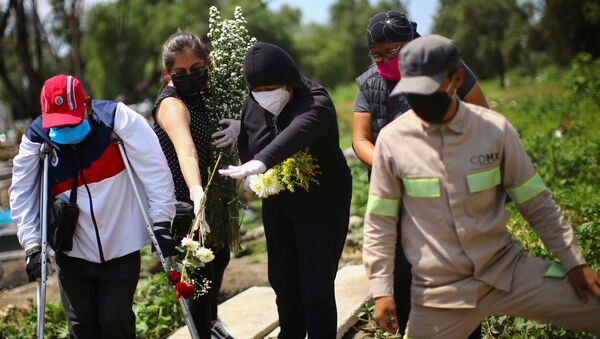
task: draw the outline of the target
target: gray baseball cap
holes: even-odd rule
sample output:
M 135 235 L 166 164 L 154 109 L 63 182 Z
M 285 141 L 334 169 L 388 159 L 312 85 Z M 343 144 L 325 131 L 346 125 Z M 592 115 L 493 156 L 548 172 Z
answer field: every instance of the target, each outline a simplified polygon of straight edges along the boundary
M 400 61 L 401 79 L 389 95 L 396 95 L 402 93 L 430 94 L 436 91 L 449 72 L 459 67 L 460 59 L 459 50 L 457 46 L 449 39 L 439 35 L 427 35 L 413 40 L 403 47 L 400 53 Z

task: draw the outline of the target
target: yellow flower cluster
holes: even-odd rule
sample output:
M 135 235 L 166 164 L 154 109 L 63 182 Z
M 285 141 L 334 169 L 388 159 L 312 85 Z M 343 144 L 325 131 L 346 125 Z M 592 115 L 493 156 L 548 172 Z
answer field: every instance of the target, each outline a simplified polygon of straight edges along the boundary
M 296 188 L 300 187 L 307 191 L 311 183 L 316 184 L 320 183 L 315 179 L 316 175 L 320 173 L 318 170 L 319 166 L 314 159 L 307 150 L 298 152 L 285 160 L 280 164 L 273 167 L 263 174 L 259 174 L 257 178 L 250 182 L 250 188 L 261 198 L 265 198 L 269 196 L 277 194 L 285 189 L 291 192 L 295 192 Z
M 319 166 L 313 157 L 308 152 L 308 147 L 306 150 L 298 152 L 285 160 L 279 165 L 275 166 L 281 181 L 285 188 L 291 192 L 294 192 L 296 187 L 300 187 L 307 191 L 308 191 L 311 183 L 318 184 L 320 183 L 314 177 L 319 173 L 318 170 Z

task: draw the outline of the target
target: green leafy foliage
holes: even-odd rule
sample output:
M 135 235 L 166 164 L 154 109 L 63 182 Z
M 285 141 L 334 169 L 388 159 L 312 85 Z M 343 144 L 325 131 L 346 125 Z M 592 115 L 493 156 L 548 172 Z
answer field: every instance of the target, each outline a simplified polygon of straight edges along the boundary
M 185 326 L 185 323 L 181 309 L 173 291 L 167 280 L 166 275 L 162 272 L 139 281 L 136 291 L 133 310 L 136 316 L 136 334 L 138 337 L 155 338 L 164 338 L 178 328 Z
M 28 307 L 22 308 L 12 307 L 5 310 L 0 315 L 0 338 L 34 338 L 36 335 L 36 307 L 30 298 Z M 47 338 L 56 338 L 60 339 L 69 337 L 66 323 L 66 319 L 61 306 L 53 304 L 47 304 L 46 307 L 44 332 Z
M 566 221 L 572 225 L 586 261 L 596 272 L 600 272 L 600 246 L 597 240 L 600 235 L 600 198 L 597 193 L 600 188 L 600 140 L 598 129 L 600 104 L 590 99 L 590 93 L 597 91 L 593 75 L 600 71 L 600 64 L 583 55 L 574 60 L 562 83 L 552 73 L 536 83 L 528 83 L 498 92 L 497 87 L 487 91 L 489 83 L 484 84 L 484 92 L 493 94 L 487 97 L 497 104 L 496 110 L 506 115 L 520 133 L 524 145 L 537 171 L 541 175 L 563 212 Z M 574 333 L 562 328 L 523 319 L 505 316 L 495 316 L 487 319 L 483 324 L 483 334 L 488 338 L 594 338 L 591 334 Z M 545 247 L 530 226 L 520 215 L 512 204 L 508 209 L 510 216 L 508 227 L 512 234 L 527 250 L 529 254 L 551 260 L 557 260 Z
M 136 316 L 136 336 L 142 338 L 164 338 L 177 329 L 185 325 L 181 309 L 173 291 L 167 280 L 165 274 L 161 272 L 140 280 L 135 293 L 133 310 Z M 0 317 L 0 338 L 35 338 L 36 308 L 31 299 L 29 306 L 20 308 L 15 307 L 4 310 Z M 45 334 L 47 338 L 69 338 L 66 320 L 62 306 L 50 303 L 46 305 Z
M 364 216 L 368 199 L 368 191 L 369 185 L 367 171 L 365 166 L 358 160 L 352 160 L 348 163 L 352 173 L 353 181 L 351 207 L 350 211 L 350 215 L 355 216 Z
M 570 96 L 575 100 L 590 99 L 594 101 L 597 105 L 600 104 L 600 58 L 593 58 L 589 53 L 581 53 L 576 56 L 571 63 L 571 67 L 565 78 L 565 82 Z

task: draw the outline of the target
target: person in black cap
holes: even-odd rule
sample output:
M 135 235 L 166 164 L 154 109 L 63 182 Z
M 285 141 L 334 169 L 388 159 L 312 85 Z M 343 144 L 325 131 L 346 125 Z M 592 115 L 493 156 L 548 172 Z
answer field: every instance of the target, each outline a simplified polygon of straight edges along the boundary
M 368 69 L 357 78 L 358 89 L 355 97 L 354 110 L 352 146 L 358 158 L 369 167 L 369 177 L 373 159 L 376 140 L 382 128 L 391 122 L 397 117 L 410 109 L 405 95 L 390 96 L 391 91 L 401 78 L 399 63 L 401 49 L 412 40 L 421 36 L 417 32 L 417 24 L 408 20 L 404 14 L 396 11 L 383 11 L 370 18 L 367 28 L 367 41 L 369 49 L 369 55 L 374 63 Z M 404 331 L 410 310 L 410 299 L 411 267 L 404 255 L 401 247 L 397 248 L 394 287 L 397 309 L 397 318 L 400 330 Z M 460 67 L 465 71 L 465 80 L 457 93 L 463 101 L 481 106 L 489 107 L 473 73 L 461 60 Z M 480 338 L 477 330 L 472 338 Z
M 315 179 L 320 183 L 309 186 L 309 190 L 298 189 L 293 193 L 286 191 L 263 199 L 262 211 L 267 244 L 269 280 L 276 294 L 281 332 L 278 338 L 305 338 L 307 333 L 310 338 L 336 338 L 337 316 L 334 289 L 334 282 L 348 227 L 351 192 L 351 174 L 339 145 L 339 136 L 335 108 L 327 92 L 323 87 L 301 75 L 293 59 L 278 46 L 263 42 L 259 42 L 249 49 L 244 62 L 244 77 L 251 92 L 243 105 L 241 130 L 238 142 L 239 152 L 243 165 L 220 170 L 220 174 L 240 179 L 262 173 L 299 151 L 307 149 L 319 166 Z

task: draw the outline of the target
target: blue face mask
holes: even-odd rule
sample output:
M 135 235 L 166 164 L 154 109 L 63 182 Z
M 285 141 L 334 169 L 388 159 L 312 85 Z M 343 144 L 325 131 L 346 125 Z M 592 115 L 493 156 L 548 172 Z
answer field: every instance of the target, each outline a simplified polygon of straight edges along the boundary
M 89 133 L 91 129 L 90 125 L 87 119 L 84 119 L 81 123 L 73 127 L 51 128 L 49 134 L 51 140 L 60 144 L 79 144 Z

